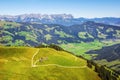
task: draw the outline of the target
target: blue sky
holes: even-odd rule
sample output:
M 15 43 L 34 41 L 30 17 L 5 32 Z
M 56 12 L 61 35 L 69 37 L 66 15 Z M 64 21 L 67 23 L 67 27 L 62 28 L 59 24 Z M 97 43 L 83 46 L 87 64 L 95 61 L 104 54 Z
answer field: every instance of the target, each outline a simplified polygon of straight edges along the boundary
M 71 14 L 76 17 L 89 17 L 87 18 L 96 17 L 120 17 L 120 0 L 0 0 L 0 15 L 15 15 L 28 13 L 27 14 L 33 13 L 50 14 L 61 14 L 65 13 L 67 14 Z

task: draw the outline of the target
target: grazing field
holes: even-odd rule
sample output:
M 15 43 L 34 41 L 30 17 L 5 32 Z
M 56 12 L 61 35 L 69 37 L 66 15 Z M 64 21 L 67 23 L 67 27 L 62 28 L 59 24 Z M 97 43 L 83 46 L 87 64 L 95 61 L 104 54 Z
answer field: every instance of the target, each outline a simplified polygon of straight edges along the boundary
M 111 45 L 120 43 L 120 40 L 112 41 L 114 40 L 110 40 L 108 41 L 97 41 L 85 43 L 86 42 L 78 43 L 71 43 L 58 45 L 61 47 L 66 50 L 71 52 L 74 53 L 74 54 L 79 56 L 80 55 L 88 59 L 91 59 L 92 56 L 96 56 L 96 54 L 86 54 L 87 51 L 93 50 L 100 49 L 105 46 L 111 46 Z
M 101 80 L 98 76 L 94 71 L 87 67 L 87 62 L 84 60 L 80 58 L 78 58 L 71 54 L 67 52 L 62 51 L 58 51 L 51 48 L 38 48 L 20 47 L 0 47 L 0 79 L 3 80 Z M 88 76 L 89 74 L 89 78 Z

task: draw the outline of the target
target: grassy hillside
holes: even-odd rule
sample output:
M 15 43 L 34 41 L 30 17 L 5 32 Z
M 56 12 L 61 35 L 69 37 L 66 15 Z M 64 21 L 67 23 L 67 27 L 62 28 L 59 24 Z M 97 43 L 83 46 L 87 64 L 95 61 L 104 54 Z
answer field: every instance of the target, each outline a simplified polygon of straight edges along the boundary
M 97 75 L 97 73 L 96 73 L 89 68 L 87 66 L 87 62 L 84 60 L 80 58 L 78 58 L 74 56 L 73 55 L 63 51 L 57 51 L 51 48 L 37 48 L 19 47 L 0 47 L 0 79 L 3 80 L 38 80 L 101 80 Z M 88 76 L 89 74 L 89 78 Z
M 110 46 L 111 45 L 120 43 L 120 41 L 119 40 L 113 41 L 114 40 L 102 41 L 97 41 L 97 40 L 93 42 L 84 43 L 86 42 L 78 43 L 72 43 L 64 44 L 60 44 L 59 46 L 66 50 L 71 52 L 78 56 L 80 55 L 84 57 L 84 58 L 91 59 L 93 59 L 91 58 L 97 56 L 97 54 L 87 54 L 85 53 L 91 50 L 96 50 L 100 49 L 105 46 Z
M 47 24 L 29 23 L 18 23 L 14 22 L 0 21 L 0 43 L 7 46 L 36 46 L 42 43 L 45 44 L 52 44 L 52 43 L 56 44 L 73 43 L 88 42 L 92 42 L 96 40 L 103 41 L 101 40 L 116 39 L 120 39 L 120 28 L 119 26 L 115 26 L 103 24 L 92 22 L 86 22 L 80 25 L 65 26 L 61 25 L 53 24 Z

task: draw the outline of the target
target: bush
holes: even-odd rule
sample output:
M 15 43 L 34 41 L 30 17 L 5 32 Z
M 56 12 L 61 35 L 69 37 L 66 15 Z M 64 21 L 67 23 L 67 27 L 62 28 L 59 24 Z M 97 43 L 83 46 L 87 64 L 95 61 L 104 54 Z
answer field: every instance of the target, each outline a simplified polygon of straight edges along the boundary
M 54 44 L 46 45 L 41 44 L 38 46 L 34 46 L 37 48 L 48 48 L 46 47 L 51 48 L 52 48 L 59 51 L 64 51 L 64 49 Z
M 47 46 L 50 48 L 54 48 L 56 50 L 60 51 L 64 51 L 64 49 L 54 44 L 51 44 Z
M 87 60 L 87 66 L 90 68 L 92 68 L 92 64 L 91 61 Z
M 35 46 L 35 48 L 46 48 L 48 46 L 41 44 L 39 46 Z

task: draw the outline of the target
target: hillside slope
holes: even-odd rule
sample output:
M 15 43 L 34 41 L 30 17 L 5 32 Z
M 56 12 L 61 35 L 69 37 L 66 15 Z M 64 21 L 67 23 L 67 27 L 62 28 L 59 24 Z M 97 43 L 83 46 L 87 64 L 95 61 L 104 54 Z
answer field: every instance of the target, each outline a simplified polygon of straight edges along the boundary
M 95 40 L 101 40 L 112 39 L 112 40 L 116 39 L 120 39 L 120 27 L 118 26 L 114 26 L 102 24 L 89 21 L 90 22 L 86 22 L 80 25 L 66 26 L 54 24 L 47 24 L 29 23 L 22 23 L 10 22 L 0 21 L 0 43 L 4 45 L 11 46 L 21 46 L 25 45 L 30 46 L 35 46 L 39 44 L 50 44 L 55 43 L 53 44 L 74 43 L 87 42 L 91 42 Z
M 106 47 L 102 47 L 104 48 L 97 50 L 93 50 L 86 53 L 93 54 L 98 54 L 98 56 L 94 57 L 94 60 L 96 60 L 96 62 L 102 65 L 105 65 L 110 68 L 116 71 L 120 74 L 120 44 L 118 44 L 110 46 Z
M 87 62 L 84 60 L 80 58 L 78 58 L 74 56 L 73 55 L 63 51 L 57 51 L 51 48 L 28 48 L 23 47 L 19 48 L 11 47 L 12 48 L 6 47 L 0 47 L 0 79 L 5 80 L 12 80 L 14 79 L 19 80 L 23 79 L 21 80 L 74 80 L 101 80 L 96 73 L 89 68 L 87 66 Z M 89 78 L 88 76 L 89 74 Z

